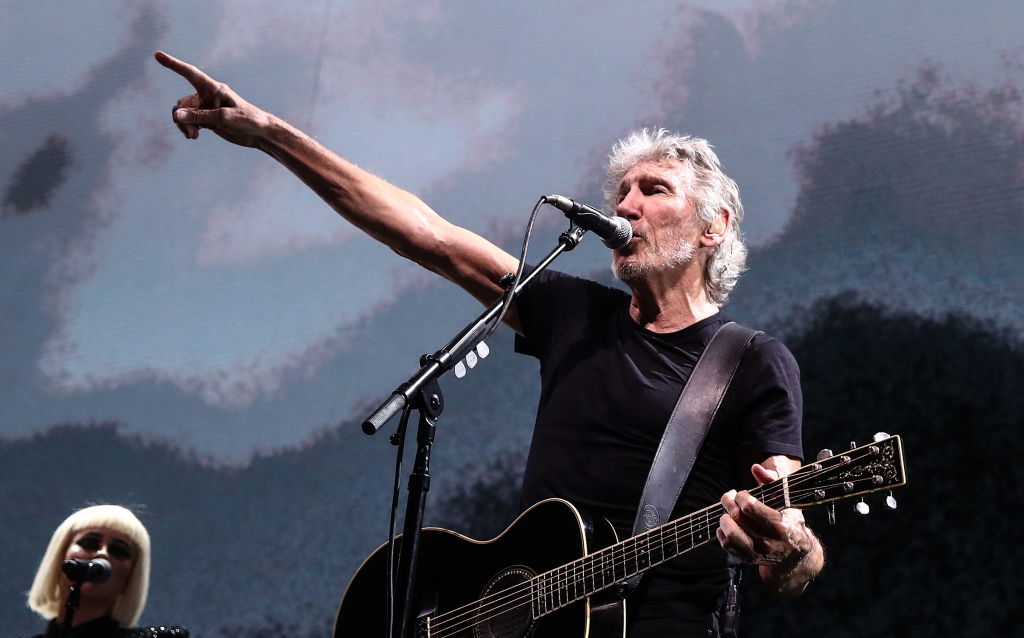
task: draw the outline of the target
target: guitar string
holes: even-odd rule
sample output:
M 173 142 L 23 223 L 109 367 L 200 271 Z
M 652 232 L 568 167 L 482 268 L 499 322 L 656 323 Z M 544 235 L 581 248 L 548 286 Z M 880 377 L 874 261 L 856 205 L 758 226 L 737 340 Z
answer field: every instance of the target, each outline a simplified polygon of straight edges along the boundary
M 612 567 L 611 583 L 607 582 L 607 568 L 596 564 L 600 560 L 601 565 L 605 565 L 608 552 L 599 552 L 586 557 L 586 561 L 579 560 L 551 571 L 554 578 L 548 578 L 542 598 L 556 597 L 550 609 L 546 609 L 541 616 L 620 582 L 632 574 L 625 572 L 618 578 Z M 476 608 L 448 619 L 456 610 L 435 617 L 431 626 L 437 629 L 429 635 L 438 637 L 449 636 L 495 618 L 516 608 L 532 605 L 534 598 L 530 590 L 533 581 L 525 581 L 476 602 Z M 669 530 L 670 525 L 655 530 L 661 538 L 649 544 L 654 547 L 648 553 L 662 552 L 662 560 L 651 561 L 641 567 L 635 556 L 629 554 L 635 547 L 626 551 L 621 559 L 623 568 L 630 559 L 638 566 L 638 571 L 644 571 L 691 549 L 702 545 L 711 540 L 710 530 L 713 526 L 709 518 L 699 528 L 705 535 L 701 541 L 692 544 L 680 552 L 680 537 L 693 531 Z M 664 550 L 674 544 L 677 549 L 666 559 Z M 587 590 L 588 578 L 591 584 L 592 591 Z M 597 585 L 597 577 L 601 577 L 601 585 Z M 580 594 L 577 590 L 582 587 L 585 593 Z M 717 511 L 714 520 L 719 520 Z
M 709 541 L 711 524 L 708 509 L 718 509 L 721 505 L 716 505 L 694 513 L 686 517 L 627 540 L 625 545 L 621 544 L 600 551 L 577 560 L 570 564 L 549 571 L 531 580 L 516 585 L 486 597 L 466 607 L 476 606 L 475 613 L 478 618 L 474 625 L 490 619 L 495 616 L 532 601 L 532 596 L 527 602 L 522 602 L 522 594 L 530 594 L 522 591 L 524 586 L 530 586 L 533 580 L 552 580 L 551 576 L 555 576 L 552 583 L 548 583 L 551 595 L 558 595 L 556 606 L 553 610 L 580 599 L 586 595 L 569 594 L 569 600 L 563 602 L 564 595 L 568 593 L 570 586 L 574 591 L 583 585 L 585 592 L 587 582 L 580 582 L 581 575 L 584 579 L 589 578 L 596 585 L 595 577 L 600 574 L 602 578 L 602 584 L 596 591 L 612 585 L 605 584 L 606 568 L 594 569 L 598 558 L 603 566 L 610 552 L 614 561 L 613 547 L 621 547 L 626 549 L 622 552 L 624 559 L 635 561 L 638 567 L 638 571 L 643 571 L 653 566 L 670 559 L 678 554 L 680 536 L 686 534 L 692 535 L 693 525 L 693 519 L 698 518 L 698 514 L 704 514 L 704 525 L 698 529 L 709 535 L 699 543 L 693 544 L 691 538 L 691 545 L 684 552 Z M 645 540 L 649 546 L 653 545 L 654 549 L 649 549 L 642 552 L 650 555 L 660 549 L 662 553 L 662 560 L 649 563 L 643 567 L 639 567 L 640 563 L 636 559 L 636 555 L 629 555 L 630 551 L 640 550 L 640 540 Z M 812 470 L 814 466 L 810 465 L 808 471 L 794 473 L 789 476 L 791 484 L 799 484 L 831 469 Z M 455 609 L 435 617 L 433 625 L 439 629 L 443 628 L 461 630 L 461 628 L 448 627 L 443 623 L 458 620 L 458 617 L 446 618 L 460 610 Z M 758 495 L 765 501 L 778 497 L 781 483 L 778 481 L 768 485 L 777 485 L 770 489 L 760 490 L 756 488 L 751 492 L 760 491 Z M 676 547 L 677 552 L 665 559 L 664 549 L 674 543 Z M 814 491 L 794 490 L 790 497 L 801 497 L 809 494 L 813 495 Z M 488 605 L 504 605 L 504 609 L 500 608 L 488 610 L 484 608 Z M 613 584 L 622 580 L 614 577 L 614 565 L 613 567 Z M 509 600 L 509 596 L 520 595 L 520 599 Z M 856 479 L 856 482 L 870 481 L 870 478 Z M 688 528 L 683 529 L 683 522 L 691 523 Z M 716 511 L 714 520 L 717 521 L 720 514 Z M 779 506 L 785 506 L 784 500 Z M 653 539 L 656 533 L 659 539 Z M 666 541 L 665 536 L 671 537 Z M 810 502 L 817 500 L 812 498 Z M 514 603 L 511 607 L 508 603 Z M 491 612 L 485 615 L 485 611 Z
M 457 632 L 487 621 L 516 607 L 524 606 L 532 601 L 532 596 L 528 596 L 525 600 L 521 594 L 529 594 L 529 591 L 522 591 L 524 586 L 530 585 L 530 580 L 492 595 L 488 598 L 500 597 L 487 602 L 492 606 L 496 603 L 503 604 L 505 608 L 489 609 L 484 609 L 485 605 L 478 605 L 475 611 L 476 619 L 467 619 L 474 620 L 468 627 L 464 626 L 461 627 L 449 626 L 452 621 L 462 620 L 463 619 L 453 618 L 447 619 L 448 625 L 443 621 L 444 617 L 452 614 L 456 609 L 439 616 L 434 619 L 432 626 L 437 628 L 437 633 L 432 631 L 430 635 L 440 637 L 453 635 L 451 631 Z M 589 569 L 583 559 L 594 559 L 599 554 L 608 552 L 602 551 L 577 560 L 573 563 L 550 571 L 556 573 L 560 570 L 566 573 L 556 576 L 556 581 L 551 589 L 551 594 L 559 594 L 556 606 L 548 611 L 552 611 L 582 598 L 586 595 L 573 594 L 569 593 L 569 600 L 563 600 L 565 594 L 567 594 L 570 587 L 574 590 L 581 586 L 586 586 L 585 582 L 580 582 L 578 577 L 590 578 L 592 582 L 596 584 L 595 576 L 604 570 L 597 570 Z M 650 566 L 656 565 L 673 557 L 664 558 L 664 548 L 674 542 L 678 550 L 679 542 L 680 530 L 671 530 L 670 535 L 676 537 L 667 544 L 662 537 L 661 543 L 656 545 L 656 549 L 662 549 L 663 560 L 651 563 Z M 662 528 L 668 528 L 673 527 L 672 523 L 650 532 L 659 532 L 660 536 L 664 537 L 670 530 Z M 711 526 L 709 517 L 707 517 L 704 526 L 700 529 L 705 532 L 709 532 Z M 689 547 L 685 551 L 703 544 L 710 540 L 710 533 L 704 540 Z M 799 498 L 813 493 L 813 491 L 800 490 L 796 495 Z M 508 594 L 516 595 L 520 594 L 519 600 L 508 600 Z M 594 591 L 599 591 L 610 585 L 605 584 L 602 580 L 603 584 Z M 621 578 L 613 578 L 612 586 L 615 582 L 621 582 Z M 501 600 L 500 595 L 505 594 L 506 600 Z M 721 506 L 714 506 L 706 509 L 717 509 Z M 645 566 L 639 570 L 641 571 L 649 568 Z M 439 633 L 447 629 L 449 633 Z M 857 479 L 861 482 L 869 479 Z M 761 496 L 772 496 L 767 493 Z M 676 522 L 683 522 L 684 519 L 680 519 Z M 717 521 L 718 514 L 716 512 L 715 519 Z M 483 600 L 475 602 L 480 603 L 484 601 Z M 696 512 L 693 514 L 698 514 L 702 512 Z M 692 514 L 691 516 L 686 518 L 693 518 Z M 606 574 L 601 574 L 603 578 Z M 635 557 L 629 557 L 635 560 Z M 591 560 L 586 562 L 595 562 Z M 628 574 L 623 578 L 630 576 Z M 636 539 L 641 537 L 633 537 Z M 508 603 L 515 603 L 511 605 Z
M 616 548 L 620 548 L 618 562 L 625 570 L 630 560 L 635 564 L 639 573 L 710 541 L 713 515 L 716 523 L 725 510 L 720 504 L 716 504 L 617 544 L 586 556 L 485 597 L 472 603 L 443 613 L 433 618 L 430 626 L 438 630 L 430 635 L 440 638 L 454 634 L 440 631 L 461 631 L 466 627 L 457 627 L 452 624 L 470 621 L 470 627 L 492 619 L 515 608 L 533 604 L 534 596 L 530 590 L 534 583 L 543 583 L 541 599 L 556 596 L 554 608 L 543 611 L 541 616 L 590 595 L 576 593 L 581 587 L 587 592 L 587 578 L 592 584 L 590 593 L 594 593 L 632 576 L 628 573 L 620 578 L 615 575 Z M 834 467 L 815 470 L 815 464 L 810 464 L 789 475 L 790 502 L 795 504 L 812 503 L 818 500 L 813 498 L 816 490 L 792 489 L 823 474 L 849 464 L 841 462 Z M 773 500 L 782 497 L 775 510 L 785 507 L 783 480 L 779 480 L 752 490 L 752 494 L 767 504 Z M 644 555 L 651 557 L 659 550 L 662 556 L 661 560 L 649 560 L 642 565 L 638 557 Z M 847 454 L 863 451 L 862 457 L 876 454 L 867 446 Z M 681 551 L 680 539 L 690 535 L 690 546 Z M 611 569 L 612 583 L 606 583 L 609 557 L 612 562 Z M 699 542 L 694 542 L 694 529 L 705 535 Z M 854 483 L 872 481 L 871 477 L 854 479 Z M 673 545 L 675 549 L 666 559 L 665 550 Z M 816 487 L 822 489 L 834 488 L 842 483 Z M 597 577 L 601 578 L 602 585 L 597 586 Z M 799 500 L 806 496 L 813 497 L 804 501 Z M 703 523 L 696 522 L 703 514 Z
M 452 636 L 461 631 L 468 631 L 480 623 L 487 622 L 516 608 L 532 605 L 534 598 L 530 588 L 532 581 L 525 581 L 478 601 L 476 608 L 451 618 L 445 617 L 457 610 L 450 611 L 436 617 L 430 625 L 438 631 L 431 631 L 430 635 L 439 638 Z M 540 576 L 551 575 L 542 589 L 547 593 L 541 594 L 540 598 L 557 597 L 553 607 L 545 612 L 553 611 L 585 596 L 569 592 L 587 584 L 579 579 L 593 578 L 606 570 L 582 565 L 575 562 L 555 569 Z M 624 573 L 621 578 L 614 578 L 614 566 L 613 577 L 610 586 L 628 577 L 629 573 Z M 621 559 L 623 568 L 631 557 L 623 552 Z M 603 551 L 585 557 L 593 559 L 608 553 Z M 694 548 L 708 539 L 693 545 Z M 601 563 L 606 562 L 602 556 Z M 546 579 L 534 578 L 541 581 Z

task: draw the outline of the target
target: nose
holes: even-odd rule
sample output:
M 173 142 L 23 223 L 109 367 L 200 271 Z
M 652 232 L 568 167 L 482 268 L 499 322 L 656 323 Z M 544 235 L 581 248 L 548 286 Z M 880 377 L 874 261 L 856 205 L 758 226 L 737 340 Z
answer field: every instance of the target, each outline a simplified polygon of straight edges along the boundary
M 629 220 L 635 220 L 640 218 L 642 214 L 642 199 L 639 195 L 638 189 L 634 186 L 623 196 L 616 206 L 615 212 L 617 216 L 623 217 Z

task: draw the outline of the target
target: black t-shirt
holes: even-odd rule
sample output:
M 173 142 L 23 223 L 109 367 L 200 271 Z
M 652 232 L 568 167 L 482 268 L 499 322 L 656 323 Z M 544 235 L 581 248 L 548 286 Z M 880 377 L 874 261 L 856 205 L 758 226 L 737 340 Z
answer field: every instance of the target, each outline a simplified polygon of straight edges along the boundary
M 45 633 L 34 638 L 189 638 L 189 632 L 180 626 L 123 628 L 114 620 L 109 617 L 102 617 L 79 625 L 72 629 L 69 637 L 62 625 L 55 620 L 50 620 Z
M 553 271 L 544 271 L 523 291 L 516 304 L 524 335 L 516 339 L 516 350 L 540 359 L 541 397 L 523 484 L 523 505 L 554 497 L 566 499 L 591 513 L 609 519 L 622 538 L 630 536 L 640 496 L 656 450 L 673 407 L 700 354 L 720 326 L 731 320 L 721 312 L 675 333 L 657 334 L 638 326 L 628 314 L 629 296 L 623 291 Z M 741 459 L 761 459 L 777 454 L 802 458 L 801 424 L 802 404 L 798 367 L 790 351 L 778 340 L 759 333 L 745 353 L 676 506 L 676 518 L 718 502 L 726 490 L 753 486 L 749 468 Z M 704 635 L 728 581 L 727 556 L 717 542 L 711 542 L 651 571 L 627 605 L 632 636 Z

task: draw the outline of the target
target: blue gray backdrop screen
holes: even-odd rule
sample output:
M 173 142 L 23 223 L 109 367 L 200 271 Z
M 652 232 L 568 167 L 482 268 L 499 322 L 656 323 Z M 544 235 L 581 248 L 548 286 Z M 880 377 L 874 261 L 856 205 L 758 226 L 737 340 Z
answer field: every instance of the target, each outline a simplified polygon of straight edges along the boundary
M 801 362 L 806 398 L 806 454 L 865 441 L 878 429 L 905 436 L 911 483 L 895 494 L 901 507 L 861 517 L 842 505 L 834 528 L 818 513 L 807 513 L 828 548 L 829 566 L 803 598 L 772 601 L 748 577 L 744 631 L 749 636 L 1008 635 L 1022 591 L 1014 570 L 1022 558 L 1008 514 L 1021 506 L 1022 312 L 1024 9 L 1018 2 L 961 0 L 456 2 L 395 0 L 55 2 L 5 0 L 0 8 L 0 504 L 5 565 L 0 580 L 0 624 L 8 635 L 30 635 L 44 624 L 23 603 L 52 528 L 75 508 L 104 501 L 134 506 L 153 534 L 152 594 L 142 622 L 187 625 L 195 636 L 327 636 L 344 586 L 363 558 L 386 538 L 394 453 L 385 431 L 367 438 L 358 426 L 371 409 L 480 310 L 465 294 L 359 234 L 271 158 L 203 133 L 197 141 L 184 140 L 170 121 L 170 108 L 190 87 L 151 59 L 159 48 L 200 66 L 253 102 L 284 117 L 354 162 L 419 195 L 446 217 L 517 253 L 530 210 L 540 195 L 555 192 L 600 205 L 603 162 L 612 143 L 633 128 L 661 126 L 710 139 L 744 195 L 751 262 L 728 307 L 732 315 L 784 338 Z M 489 341 L 492 354 L 463 379 L 442 379 L 447 404 L 434 450 L 427 521 L 488 539 L 510 522 L 537 398 L 536 363 L 515 355 L 504 327 Z M 592 237 L 556 263 L 563 270 L 608 281 L 608 252 Z M 552 248 L 566 221 L 549 207 L 534 232 L 532 256 Z

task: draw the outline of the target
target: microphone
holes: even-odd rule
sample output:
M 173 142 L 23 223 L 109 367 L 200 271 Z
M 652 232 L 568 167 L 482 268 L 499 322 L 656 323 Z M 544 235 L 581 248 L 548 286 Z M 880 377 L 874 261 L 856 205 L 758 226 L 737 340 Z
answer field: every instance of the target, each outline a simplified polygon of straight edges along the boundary
M 546 195 L 543 200 L 562 211 L 571 221 L 581 228 L 592 231 L 599 237 L 608 248 L 615 249 L 625 246 L 632 238 L 633 233 L 631 225 L 624 217 L 611 217 L 588 205 L 560 195 Z
M 101 583 L 107 580 L 111 576 L 112 570 L 111 564 L 107 559 L 101 558 L 95 558 L 90 561 L 78 559 L 71 559 L 64 561 L 61 568 L 64 574 L 72 581 L 77 583 L 92 582 Z

